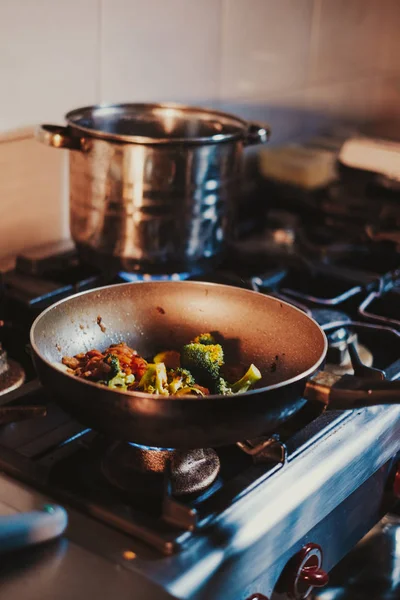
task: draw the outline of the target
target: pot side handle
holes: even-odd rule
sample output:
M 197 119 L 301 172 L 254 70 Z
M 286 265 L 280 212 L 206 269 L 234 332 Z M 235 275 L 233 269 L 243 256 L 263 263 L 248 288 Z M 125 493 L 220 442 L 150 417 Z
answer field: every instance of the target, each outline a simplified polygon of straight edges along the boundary
M 38 126 L 35 132 L 35 138 L 39 141 L 49 146 L 56 148 L 62 148 L 66 149 L 84 151 L 85 147 L 85 140 L 79 137 L 73 136 L 69 128 L 64 126 L 60 126 L 47 124 L 43 124 Z
M 270 137 L 271 133 L 269 126 L 256 123 L 249 123 L 247 131 L 245 135 L 244 142 L 244 146 L 254 145 L 268 142 Z

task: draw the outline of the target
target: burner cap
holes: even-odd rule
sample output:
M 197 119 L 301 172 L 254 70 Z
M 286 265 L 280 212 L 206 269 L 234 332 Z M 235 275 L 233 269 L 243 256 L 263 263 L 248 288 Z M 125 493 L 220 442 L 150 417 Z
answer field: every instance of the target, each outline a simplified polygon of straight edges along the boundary
M 111 484 L 126 492 L 138 495 L 162 495 L 165 475 L 168 467 L 172 494 L 178 496 L 189 494 L 198 493 L 209 487 L 215 481 L 220 469 L 220 462 L 217 453 L 211 449 L 203 449 L 184 451 L 148 447 L 140 445 L 116 442 L 108 448 L 103 458 L 102 465 L 103 473 Z
M 185 452 L 181 452 L 175 451 L 172 456 L 170 466 L 171 485 L 173 494 L 177 496 L 201 492 L 207 488 L 215 481 L 220 469 L 220 462 L 217 453 L 212 449 L 199 449 Z

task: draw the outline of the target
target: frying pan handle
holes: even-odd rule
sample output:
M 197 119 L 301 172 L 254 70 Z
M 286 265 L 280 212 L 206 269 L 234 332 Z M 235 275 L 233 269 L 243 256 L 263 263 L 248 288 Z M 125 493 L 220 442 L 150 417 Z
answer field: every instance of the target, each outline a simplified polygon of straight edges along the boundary
M 400 381 L 381 381 L 356 378 L 349 375 L 344 377 L 330 390 L 329 403 L 330 409 L 349 409 L 379 405 L 384 404 L 400 404 Z
M 339 410 L 352 409 L 387 404 L 400 404 L 400 381 L 392 381 L 360 378 L 349 375 L 345 375 L 341 377 L 328 373 L 321 372 L 309 381 L 306 386 L 306 390 L 305 394 L 307 399 L 321 403 L 330 409 L 335 410 Z

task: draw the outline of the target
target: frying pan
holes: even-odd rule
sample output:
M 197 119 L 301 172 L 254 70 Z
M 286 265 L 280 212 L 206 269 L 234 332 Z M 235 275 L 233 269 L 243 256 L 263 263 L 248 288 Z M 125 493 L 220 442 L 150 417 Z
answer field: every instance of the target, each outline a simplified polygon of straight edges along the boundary
M 114 439 L 165 448 L 190 448 L 213 447 L 237 442 L 271 432 L 300 409 L 306 401 L 303 396 L 308 379 L 321 368 L 327 351 L 327 340 L 319 325 L 304 313 L 283 301 L 259 293 L 224 285 L 199 282 L 145 282 L 113 285 L 77 294 L 53 305 L 40 314 L 32 325 L 30 337 L 35 367 L 41 382 L 53 392 L 54 400 L 69 414 L 84 424 Z M 103 350 L 113 343 L 124 341 L 145 357 L 151 357 L 161 350 L 178 349 L 198 334 L 209 331 L 216 332 L 223 338 L 226 364 L 249 366 L 252 362 L 259 368 L 263 376 L 258 388 L 234 396 L 176 397 L 157 396 L 138 392 L 120 392 L 69 374 L 61 362 L 63 356 L 69 356 L 95 348 Z M 319 383 L 314 390 L 315 399 L 324 399 Z

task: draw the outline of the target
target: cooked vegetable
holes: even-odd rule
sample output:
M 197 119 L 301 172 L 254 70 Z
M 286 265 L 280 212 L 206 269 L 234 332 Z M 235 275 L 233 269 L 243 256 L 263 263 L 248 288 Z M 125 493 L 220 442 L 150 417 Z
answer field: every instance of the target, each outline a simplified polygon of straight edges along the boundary
M 225 395 L 229 395 L 233 394 L 231 387 L 227 381 L 224 378 L 220 377 L 216 380 L 215 389 L 215 393 L 218 394 Z
M 231 387 L 232 393 L 236 394 L 239 393 L 243 393 L 249 390 L 249 388 L 262 378 L 261 374 L 258 368 L 252 363 L 249 368 L 245 374 L 235 383 Z
M 193 386 L 191 387 L 184 387 L 177 391 L 175 395 L 179 396 L 182 395 L 191 395 L 204 396 L 204 394 L 201 390 L 200 388 Z
M 198 343 L 191 343 L 184 346 L 181 353 L 181 362 L 182 366 L 190 371 L 193 375 L 196 381 L 203 382 L 207 384 L 215 380 L 219 377 L 220 369 L 224 362 L 224 356 L 221 344 L 212 344 L 206 345 Z
M 122 371 L 120 373 L 110 380 L 109 380 L 107 384 L 109 388 L 116 389 L 127 390 L 129 386 L 133 384 L 135 380 L 135 376 L 133 374 L 129 375 L 125 375 Z
M 154 363 L 147 365 L 147 369 L 141 379 L 138 386 L 139 390 L 152 394 L 169 395 L 167 384 L 167 374 L 166 369 L 164 363 Z
M 168 371 L 168 388 L 171 395 L 175 394 L 179 390 L 186 387 L 190 387 L 195 384 L 195 380 L 191 373 L 187 369 L 179 368 L 172 370 Z
M 221 368 L 224 364 L 224 353 L 222 347 L 210 333 L 202 333 L 178 352 L 172 349 L 157 353 L 152 362 L 148 362 L 133 349 L 123 343 L 110 345 L 103 353 L 95 349 L 69 357 L 63 357 L 62 361 L 74 375 L 93 381 L 113 389 L 127 391 L 137 390 L 151 394 L 166 396 L 170 395 L 183 396 L 189 395 L 201 397 L 211 394 L 230 395 L 245 392 L 261 378 L 259 370 L 252 364 L 244 375 L 236 383 L 230 384 L 227 379 L 236 377 L 225 365 L 225 372 L 221 372 Z
M 107 354 L 105 358 L 104 357 L 104 362 L 109 365 L 111 370 L 110 369 L 108 380 L 109 380 L 116 377 L 117 376 L 121 373 L 121 368 L 120 364 L 119 359 L 116 355 L 111 354 Z
M 132 374 L 126 374 L 121 368 L 119 360 L 117 356 L 112 354 L 108 354 L 103 360 L 110 368 L 107 379 L 100 382 L 105 384 L 109 387 L 113 389 L 118 389 L 127 390 L 128 386 L 134 383 L 136 377 Z
M 205 345 L 209 345 L 216 344 L 216 340 L 215 339 L 212 335 L 211 333 L 203 333 L 193 339 L 193 343 L 199 343 Z
M 134 356 L 131 361 L 130 365 L 130 369 L 137 379 L 139 379 L 142 377 L 146 370 L 148 365 L 147 361 L 141 357 L 137 356 Z

